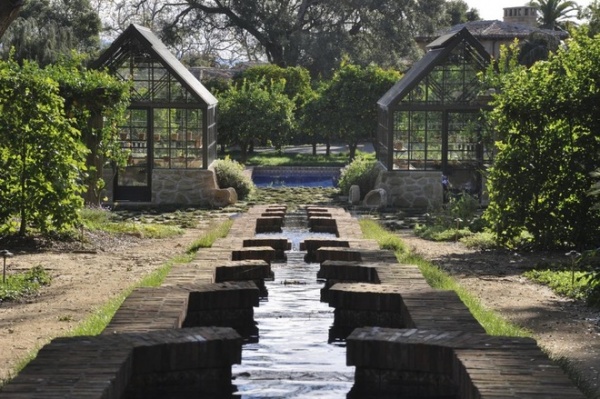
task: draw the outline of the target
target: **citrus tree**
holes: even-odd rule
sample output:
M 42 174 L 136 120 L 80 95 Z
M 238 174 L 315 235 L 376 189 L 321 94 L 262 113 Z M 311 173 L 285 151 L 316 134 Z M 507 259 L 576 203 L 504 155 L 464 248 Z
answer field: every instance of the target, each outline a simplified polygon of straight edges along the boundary
M 315 100 L 317 102 L 316 106 L 322 110 L 315 118 L 316 125 L 325 131 L 328 137 L 340 139 L 348 145 L 351 159 L 354 158 L 358 143 L 362 140 L 372 140 L 375 136 L 377 128 L 377 101 L 402 77 L 399 72 L 392 70 L 385 70 L 376 66 L 362 67 L 345 63 L 335 72 L 332 79 L 324 84 Z
M 600 64 L 600 38 L 592 39 L 581 33 L 575 35 L 566 48 L 561 48 L 545 62 L 539 62 L 528 68 L 501 59 L 501 66 L 512 65 L 498 75 L 492 77 L 498 89 L 490 117 L 499 134 L 498 153 L 489 172 L 490 204 L 486 211 L 486 216 L 499 240 L 506 245 L 516 245 L 525 242 L 536 248 L 587 247 L 597 245 L 600 235 L 600 211 L 593 208 L 593 198 L 587 194 L 593 182 L 592 172 L 600 166 L 600 120 L 596 117 L 600 112 L 600 71 L 593 66 Z
M 293 113 L 295 104 L 283 93 L 284 85 L 280 82 L 272 82 L 266 86 L 262 81 L 246 81 L 238 86 L 233 86 L 225 92 L 219 95 L 219 111 L 218 115 L 220 140 L 224 140 L 232 145 L 240 145 L 242 163 L 246 160 L 249 147 L 253 143 L 265 143 L 270 141 L 277 149 L 286 144 L 295 123 Z
M 82 176 L 85 170 L 85 158 L 87 151 L 80 139 L 78 130 L 74 128 L 64 113 L 64 99 L 60 96 L 58 83 L 49 77 L 48 72 L 27 61 L 21 66 L 13 60 L 0 63 L 0 224 L 4 230 L 17 230 L 20 235 L 25 235 L 30 224 L 44 232 L 65 230 L 78 222 L 78 211 L 83 205 L 81 194 L 83 190 Z

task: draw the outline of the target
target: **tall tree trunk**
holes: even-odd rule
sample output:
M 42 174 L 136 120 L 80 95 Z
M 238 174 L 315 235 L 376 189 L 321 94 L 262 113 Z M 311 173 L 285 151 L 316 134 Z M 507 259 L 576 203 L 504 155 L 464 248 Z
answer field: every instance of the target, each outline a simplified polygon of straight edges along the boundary
M 350 143 L 348 144 L 349 150 L 349 160 L 352 161 L 356 156 L 356 152 L 358 143 Z
M 14 20 L 19 14 L 20 10 L 24 3 L 24 0 L 0 0 L 0 39 L 7 29 Z
M 102 114 L 99 112 L 93 112 L 93 114 L 88 122 L 87 134 L 84 134 L 84 140 L 87 147 L 90 151 L 87 157 L 88 174 L 89 172 L 87 191 L 84 196 L 85 203 L 89 205 L 99 206 L 101 200 L 99 183 L 103 175 L 104 159 L 103 155 L 98 152 L 102 138 L 100 134 L 103 123 Z

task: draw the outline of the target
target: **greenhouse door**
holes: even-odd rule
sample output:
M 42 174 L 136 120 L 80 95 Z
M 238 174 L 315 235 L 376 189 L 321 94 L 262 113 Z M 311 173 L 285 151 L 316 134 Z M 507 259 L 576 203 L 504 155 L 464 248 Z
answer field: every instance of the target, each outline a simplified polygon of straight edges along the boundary
M 444 113 L 444 146 L 442 167 L 443 173 L 448 179 L 450 191 L 459 194 L 465 192 L 472 195 L 480 195 L 482 188 L 481 178 L 482 162 L 482 126 L 479 120 L 480 112 L 454 111 Z
M 151 201 L 151 175 L 152 171 L 151 167 L 151 141 L 152 133 L 150 130 L 150 109 L 129 109 L 126 124 L 120 128 L 120 137 L 121 147 L 129 152 L 126 166 L 119 169 L 115 180 L 114 195 L 114 201 L 127 201 L 146 202 Z

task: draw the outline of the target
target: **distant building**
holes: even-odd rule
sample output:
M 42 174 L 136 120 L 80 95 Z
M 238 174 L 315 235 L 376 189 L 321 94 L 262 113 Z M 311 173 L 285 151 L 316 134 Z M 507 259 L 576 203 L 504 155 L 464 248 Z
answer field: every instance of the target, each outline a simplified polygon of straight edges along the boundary
M 497 58 L 500 53 L 500 47 L 504 45 L 510 45 L 515 39 L 524 40 L 534 33 L 539 33 L 551 35 L 556 37 L 560 40 L 565 40 L 568 36 L 568 32 L 561 30 L 555 30 L 541 29 L 537 27 L 537 8 L 529 6 L 521 6 L 504 8 L 504 14 L 503 21 L 496 20 L 476 21 L 459 24 L 437 32 L 431 36 L 423 36 L 416 39 L 421 48 L 425 50 L 425 46 L 433 40 L 440 36 L 457 32 L 465 28 L 483 45 L 486 50 L 493 58 Z

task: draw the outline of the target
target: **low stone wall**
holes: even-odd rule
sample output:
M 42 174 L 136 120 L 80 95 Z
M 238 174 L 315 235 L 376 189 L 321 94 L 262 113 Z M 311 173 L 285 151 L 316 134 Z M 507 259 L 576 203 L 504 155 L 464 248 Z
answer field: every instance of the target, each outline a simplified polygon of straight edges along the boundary
M 375 187 L 384 189 L 387 193 L 387 204 L 393 206 L 401 208 L 420 209 L 437 209 L 441 207 L 443 203 L 443 198 L 442 175 L 441 171 L 390 171 L 382 170 L 378 177 Z
M 215 175 L 213 170 L 195 169 L 155 169 L 152 173 L 152 203 L 156 205 L 176 204 L 177 205 L 205 205 L 209 203 L 211 199 L 212 191 L 218 188 Z
M 213 169 L 154 169 L 152 172 L 152 190 L 151 205 L 206 205 L 210 204 L 214 197 L 214 190 L 218 188 L 215 174 Z M 105 188 L 101 197 L 106 198 L 106 202 L 111 204 L 114 203 L 114 172 L 110 167 L 103 170 L 103 178 L 105 182 Z

